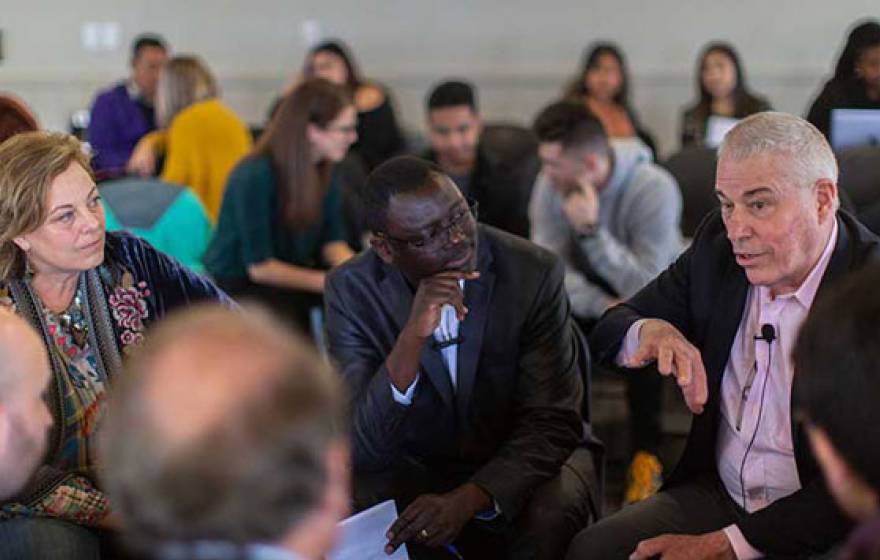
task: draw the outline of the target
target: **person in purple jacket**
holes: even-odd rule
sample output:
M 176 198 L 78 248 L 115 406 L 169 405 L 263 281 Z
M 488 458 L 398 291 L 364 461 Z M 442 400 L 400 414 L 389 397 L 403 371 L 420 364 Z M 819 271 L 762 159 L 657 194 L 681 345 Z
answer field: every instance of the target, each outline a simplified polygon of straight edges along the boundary
M 99 179 L 125 174 L 126 165 L 135 146 L 142 136 L 155 129 L 154 102 L 160 70 L 168 55 L 168 48 L 163 38 L 154 34 L 144 34 L 135 38 L 132 46 L 131 77 L 99 93 L 92 106 L 87 139 L 95 152 L 92 164 Z

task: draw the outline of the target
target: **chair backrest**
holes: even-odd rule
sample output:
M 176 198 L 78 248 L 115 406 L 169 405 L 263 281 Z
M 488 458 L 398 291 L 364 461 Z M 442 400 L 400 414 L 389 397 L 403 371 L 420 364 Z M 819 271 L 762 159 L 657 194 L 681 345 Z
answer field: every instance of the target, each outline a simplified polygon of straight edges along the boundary
M 718 205 L 714 192 L 716 169 L 716 153 L 714 149 L 703 147 L 688 147 L 673 155 L 661 164 L 673 175 L 679 186 L 682 195 L 683 207 L 681 223 L 682 232 L 685 237 L 692 238 L 702 219 Z
M 35 131 L 39 128 L 36 119 L 33 114 L 25 104 L 20 100 L 10 95 L 4 94 L 0 94 L 0 143 L 17 133 L 24 132 Z
M 480 139 L 483 148 L 496 165 L 505 166 L 509 168 L 525 168 L 540 167 L 540 161 L 538 157 L 538 140 L 532 131 L 520 125 L 504 123 L 492 123 L 485 126 Z
M 578 367 L 581 373 L 584 390 L 581 408 L 582 417 L 584 422 L 588 424 L 591 422 L 591 401 L 592 393 L 591 389 L 592 367 L 592 359 L 586 338 L 583 332 L 573 319 L 571 323 L 577 354 L 577 359 Z
M 880 200 L 880 146 L 861 146 L 842 151 L 838 156 L 840 174 L 838 182 L 840 190 L 847 194 L 851 200 L 856 213 L 859 214 Z
M 538 150 L 538 140 L 532 131 L 524 127 L 513 124 L 495 123 L 485 126 L 480 139 L 480 146 L 492 170 L 492 183 L 496 185 L 495 189 L 496 197 L 503 192 L 504 200 L 500 207 L 505 209 L 506 214 L 502 220 L 496 213 L 494 225 L 515 234 L 528 238 L 529 234 L 528 208 L 533 187 L 541 166 Z

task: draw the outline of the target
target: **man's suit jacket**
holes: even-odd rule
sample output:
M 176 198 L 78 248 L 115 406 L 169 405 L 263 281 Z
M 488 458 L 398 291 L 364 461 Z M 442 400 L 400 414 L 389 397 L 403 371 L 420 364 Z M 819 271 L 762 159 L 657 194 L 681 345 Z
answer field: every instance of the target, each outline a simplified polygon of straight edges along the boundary
M 591 346 L 600 360 L 610 361 L 614 359 L 630 326 L 639 318 L 661 318 L 674 325 L 700 350 L 707 375 L 708 399 L 703 414 L 695 415 L 683 456 L 668 482 L 670 486 L 689 480 L 699 473 L 717 472 L 716 450 L 720 413 L 722 376 L 745 306 L 749 285 L 745 272 L 735 261 L 720 215 L 717 209 L 703 221 L 690 248 L 672 265 L 629 301 L 608 311 L 598 323 L 591 337 Z M 849 525 L 826 489 L 802 426 L 791 420 L 795 457 L 802 489 L 749 516 L 739 527 L 751 545 L 767 554 L 796 555 L 825 550 L 844 535 Z M 820 299 L 833 284 L 850 272 L 880 257 L 880 239 L 849 215 L 841 211 L 838 215 L 838 240 L 816 296 Z
M 560 467 L 584 437 L 580 413 L 583 388 L 567 299 L 563 285 L 563 265 L 553 254 L 517 237 L 481 224 L 478 236 L 478 279 L 465 283 L 465 303 L 469 311 L 459 328 L 463 341 L 459 344 L 456 391 L 439 352 L 428 339 L 420 357 L 420 379 L 409 407 L 399 404 L 393 398 L 385 361 L 408 319 L 414 292 L 398 269 L 385 263 L 370 249 L 328 274 L 325 294 L 328 348 L 346 380 L 351 400 L 354 471 L 359 472 L 387 471 L 413 461 L 461 482 L 472 481 L 490 493 L 508 520 L 514 518 L 536 485 L 558 474 Z

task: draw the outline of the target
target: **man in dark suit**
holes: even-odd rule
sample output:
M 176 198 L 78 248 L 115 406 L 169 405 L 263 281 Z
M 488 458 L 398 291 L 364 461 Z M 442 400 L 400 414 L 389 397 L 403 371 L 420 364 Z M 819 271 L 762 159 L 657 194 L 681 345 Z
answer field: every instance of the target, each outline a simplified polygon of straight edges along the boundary
M 563 266 L 555 256 L 525 240 L 476 223 L 475 214 L 451 180 L 431 164 L 417 158 L 398 157 L 373 170 L 365 190 L 366 215 L 373 235 L 370 249 L 329 274 L 326 286 L 328 348 L 349 387 L 353 425 L 354 494 L 358 509 L 393 497 L 403 513 L 388 532 L 389 552 L 406 541 L 413 556 L 449 558 L 448 544 L 469 558 L 560 558 L 574 533 L 588 522 L 590 509 L 589 481 L 594 475 L 589 451 L 580 446 L 586 434 L 580 413 L 584 391 L 578 346 L 563 285 Z
M 848 214 L 838 213 L 837 168 L 833 154 L 821 133 L 802 119 L 778 113 L 760 113 L 744 120 L 728 134 L 720 150 L 715 191 L 722 207 L 704 220 L 691 246 L 671 267 L 630 300 L 608 312 L 598 324 L 592 339 L 598 358 L 633 367 L 656 360 L 659 372 L 675 375 L 690 409 L 695 413 L 686 449 L 678 466 L 662 492 L 579 533 L 569 551 L 569 558 L 671 558 L 753 558 L 764 555 L 807 556 L 825 551 L 844 535 L 848 524 L 826 490 L 800 425 L 793 421 L 790 409 L 793 368 L 789 358 L 797 333 L 815 297 L 822 297 L 829 285 L 877 256 L 879 240 Z
M 527 129 L 517 132 L 514 127 L 508 127 L 508 134 L 495 141 L 514 149 L 515 156 L 508 154 L 504 157 L 486 140 L 489 136 L 478 108 L 477 95 L 473 85 L 463 81 L 446 81 L 435 86 L 428 96 L 426 106 L 429 148 L 422 157 L 434 163 L 453 180 L 465 196 L 480 202 L 482 222 L 525 238 L 529 237 L 529 225 L 528 207 L 533 185 L 539 166 L 536 139 Z M 517 161 L 506 161 L 515 157 Z

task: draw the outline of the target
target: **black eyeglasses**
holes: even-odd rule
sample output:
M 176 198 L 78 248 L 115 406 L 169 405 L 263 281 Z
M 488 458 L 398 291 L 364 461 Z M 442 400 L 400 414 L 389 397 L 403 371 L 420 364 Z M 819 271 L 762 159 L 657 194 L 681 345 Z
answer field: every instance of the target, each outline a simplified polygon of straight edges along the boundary
M 377 232 L 376 236 L 418 251 L 438 248 L 448 243 L 453 231 L 462 233 L 466 226 L 468 217 L 472 216 L 475 222 L 478 218 L 478 205 L 477 201 L 467 198 L 465 207 L 458 207 L 449 218 L 438 224 L 428 235 L 413 239 L 404 239 L 390 236 L 384 232 Z

